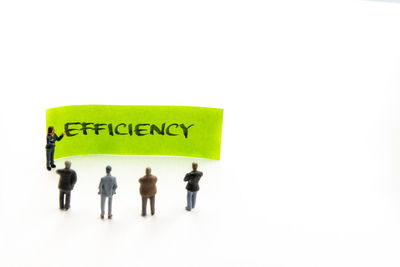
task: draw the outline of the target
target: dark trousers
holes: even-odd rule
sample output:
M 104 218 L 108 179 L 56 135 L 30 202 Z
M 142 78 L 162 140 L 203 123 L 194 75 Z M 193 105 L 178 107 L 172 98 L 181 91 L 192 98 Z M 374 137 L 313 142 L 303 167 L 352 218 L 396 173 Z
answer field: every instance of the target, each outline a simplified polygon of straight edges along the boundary
M 148 197 L 142 196 L 142 216 L 146 215 L 146 209 L 147 203 L 147 199 L 150 199 L 151 215 L 154 215 L 155 211 L 155 196 L 152 196 Z
M 71 192 L 69 191 L 60 191 L 59 201 L 60 209 L 68 209 L 70 208 L 70 204 Z M 65 197 L 65 203 L 64 200 L 64 195 Z
M 50 148 L 47 148 L 46 151 L 46 167 L 50 167 L 52 165 L 53 167 L 54 163 L 54 150 L 55 150 L 54 146 Z

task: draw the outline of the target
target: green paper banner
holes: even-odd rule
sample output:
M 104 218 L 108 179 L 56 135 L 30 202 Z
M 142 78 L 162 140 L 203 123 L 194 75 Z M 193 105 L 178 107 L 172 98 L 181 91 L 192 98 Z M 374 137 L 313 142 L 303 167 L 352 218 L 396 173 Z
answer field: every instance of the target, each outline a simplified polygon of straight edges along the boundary
M 46 110 L 46 127 L 53 126 L 58 137 L 65 131 L 63 139 L 56 143 L 55 158 L 59 158 L 76 155 L 93 154 L 145 155 L 185 156 L 220 160 L 220 153 L 223 113 L 223 109 L 213 108 L 181 106 L 134 106 L 112 105 L 78 105 L 53 108 Z

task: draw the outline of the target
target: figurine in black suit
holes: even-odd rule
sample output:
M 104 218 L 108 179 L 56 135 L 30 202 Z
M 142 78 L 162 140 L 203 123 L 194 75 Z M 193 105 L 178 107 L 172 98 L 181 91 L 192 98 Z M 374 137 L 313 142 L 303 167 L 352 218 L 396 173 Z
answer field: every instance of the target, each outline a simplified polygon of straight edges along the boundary
M 60 191 L 60 195 L 59 200 L 60 209 L 64 210 L 68 210 L 70 207 L 71 191 L 72 191 L 77 180 L 77 176 L 75 171 L 71 169 L 70 170 L 71 162 L 69 161 L 65 161 L 65 168 L 56 170 L 56 173 L 60 175 L 60 177 L 58 187 Z M 65 197 L 65 203 L 64 200 L 64 195 Z
M 185 182 L 188 182 L 186 187 L 187 191 L 187 203 L 186 210 L 189 211 L 195 207 L 196 201 L 197 192 L 199 191 L 199 184 L 198 186 L 199 181 L 203 174 L 202 172 L 198 171 L 197 172 L 198 164 L 196 163 L 192 163 L 193 172 L 187 173 L 184 179 Z
M 56 141 L 60 141 L 63 137 L 65 134 L 65 132 L 63 132 L 61 136 L 57 136 L 55 133 L 55 130 L 53 126 L 49 126 L 51 127 L 48 127 L 48 132 L 46 142 L 46 164 L 47 170 L 51 171 L 51 168 L 55 168 L 56 166 L 54 163 L 54 159 L 55 143 Z

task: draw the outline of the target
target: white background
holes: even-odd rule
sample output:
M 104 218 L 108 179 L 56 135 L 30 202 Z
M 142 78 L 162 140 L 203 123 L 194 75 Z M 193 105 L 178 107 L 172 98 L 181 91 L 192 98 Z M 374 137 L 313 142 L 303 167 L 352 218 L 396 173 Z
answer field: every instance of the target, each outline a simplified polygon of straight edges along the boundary
M 400 66 L 400 3 L 396 1 L 288 1 L 74 1 L 0 1 L 0 87 L 1 91 L 0 154 L 0 266 L 400 266 L 400 233 L 400 138 L 399 104 Z M 225 108 L 221 161 L 196 159 L 203 174 L 196 209 L 190 213 L 184 210 L 186 193 L 183 175 L 190 170 L 191 158 L 123 156 L 82 156 L 69 158 L 78 174 L 78 182 L 72 194 L 71 211 L 58 211 L 57 174 L 45 170 L 45 108 L 72 104 L 187 105 Z M 111 164 L 119 185 L 114 201 L 114 220 L 100 221 L 97 186 L 107 164 Z M 148 165 L 159 178 L 155 217 L 140 217 L 139 179 Z M 57 160 L 58 167 L 62 167 L 64 160 Z

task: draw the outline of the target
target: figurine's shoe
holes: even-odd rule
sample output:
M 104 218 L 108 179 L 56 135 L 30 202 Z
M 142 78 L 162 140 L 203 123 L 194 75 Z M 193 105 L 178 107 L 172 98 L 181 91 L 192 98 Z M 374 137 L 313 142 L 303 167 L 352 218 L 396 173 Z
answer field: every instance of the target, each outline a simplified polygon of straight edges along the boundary
M 68 211 L 69 209 L 69 207 L 64 208 L 65 211 Z
M 109 214 L 108 219 L 112 219 L 112 215 L 110 215 Z
M 184 208 L 188 211 L 190 211 L 192 210 L 187 207 Z
M 56 165 L 52 164 L 54 165 L 51 165 L 51 168 L 56 168 Z
M 145 217 L 146 215 L 146 213 L 142 213 L 141 216 Z
M 51 167 L 48 166 L 47 169 L 49 171 L 51 171 Z
M 152 216 L 156 213 L 151 213 L 151 217 Z
M 99 218 L 104 219 L 104 216 L 102 215 L 99 216 L 101 217 Z

